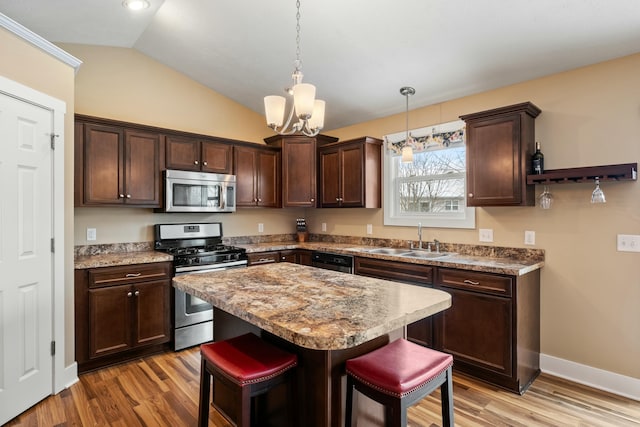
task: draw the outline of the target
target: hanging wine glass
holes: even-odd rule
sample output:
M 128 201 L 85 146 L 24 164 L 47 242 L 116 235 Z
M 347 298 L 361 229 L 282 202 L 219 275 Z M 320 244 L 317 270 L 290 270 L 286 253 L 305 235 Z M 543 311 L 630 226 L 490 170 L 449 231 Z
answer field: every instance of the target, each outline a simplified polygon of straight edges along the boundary
M 538 198 L 539 200 L 539 204 L 542 209 L 550 209 L 553 203 L 553 198 L 552 194 L 548 191 L 548 186 L 545 185 L 543 191 Z
M 596 177 L 595 180 L 596 187 L 592 193 L 591 198 L 591 203 L 595 204 L 598 203 L 606 203 L 605 195 L 604 194 L 599 185 L 599 177 Z

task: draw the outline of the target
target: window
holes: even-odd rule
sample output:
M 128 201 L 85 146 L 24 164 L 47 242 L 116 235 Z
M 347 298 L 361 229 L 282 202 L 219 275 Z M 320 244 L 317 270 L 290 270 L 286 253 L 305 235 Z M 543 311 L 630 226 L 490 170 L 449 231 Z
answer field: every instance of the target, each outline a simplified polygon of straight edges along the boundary
M 400 150 L 404 146 L 405 132 L 385 136 L 384 165 L 384 225 L 416 226 L 419 221 L 426 226 L 452 228 L 475 228 L 475 209 L 466 207 L 466 151 L 464 135 L 464 122 L 457 121 L 411 131 L 414 163 L 401 163 Z

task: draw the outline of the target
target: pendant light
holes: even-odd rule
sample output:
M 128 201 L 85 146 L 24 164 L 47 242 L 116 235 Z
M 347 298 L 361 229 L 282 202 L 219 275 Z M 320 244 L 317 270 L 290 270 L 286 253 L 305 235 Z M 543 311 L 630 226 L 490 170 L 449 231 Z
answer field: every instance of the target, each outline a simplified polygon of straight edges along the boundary
M 401 153 L 401 159 L 402 163 L 413 163 L 413 156 L 412 139 L 409 133 L 409 96 L 414 95 L 416 90 L 412 87 L 400 87 L 400 92 L 406 99 L 406 134 L 404 144 Z
M 287 99 L 282 96 L 264 96 L 265 113 L 267 125 L 280 135 L 288 135 L 299 132 L 307 136 L 316 136 L 324 126 L 325 101 L 315 99 L 316 88 L 313 84 L 302 83 L 303 73 L 301 72 L 302 64 L 300 57 L 300 1 L 296 0 L 297 9 L 296 20 L 296 59 L 294 63 L 294 71 L 292 75 L 293 86 L 284 90 L 292 99 L 289 103 L 290 110 L 286 122 L 284 121 Z M 295 111 L 298 121 L 291 123 Z

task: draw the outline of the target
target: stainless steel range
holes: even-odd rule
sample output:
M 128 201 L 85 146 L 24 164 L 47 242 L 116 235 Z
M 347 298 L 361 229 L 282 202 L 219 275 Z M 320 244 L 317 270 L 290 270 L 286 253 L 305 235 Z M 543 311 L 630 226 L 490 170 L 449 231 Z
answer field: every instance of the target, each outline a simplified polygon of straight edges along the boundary
M 246 267 L 247 263 L 247 257 L 244 249 L 222 244 L 222 223 L 183 223 L 179 224 L 155 224 L 155 249 L 174 255 L 174 270 L 175 276 L 190 273 L 200 273 Z M 174 306 L 174 349 L 178 350 L 213 340 L 213 310 L 211 305 L 201 299 L 174 288 L 175 301 Z

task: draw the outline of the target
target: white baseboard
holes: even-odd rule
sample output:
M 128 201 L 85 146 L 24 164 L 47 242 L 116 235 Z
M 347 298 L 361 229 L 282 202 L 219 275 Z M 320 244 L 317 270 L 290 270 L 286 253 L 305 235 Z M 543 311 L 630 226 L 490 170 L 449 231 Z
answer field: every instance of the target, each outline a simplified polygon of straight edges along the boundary
M 626 376 L 581 364 L 567 360 L 544 354 L 540 354 L 540 367 L 542 372 L 595 388 L 640 401 L 640 379 Z

